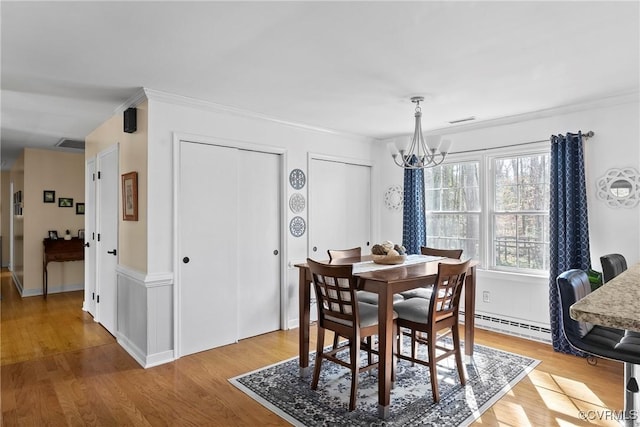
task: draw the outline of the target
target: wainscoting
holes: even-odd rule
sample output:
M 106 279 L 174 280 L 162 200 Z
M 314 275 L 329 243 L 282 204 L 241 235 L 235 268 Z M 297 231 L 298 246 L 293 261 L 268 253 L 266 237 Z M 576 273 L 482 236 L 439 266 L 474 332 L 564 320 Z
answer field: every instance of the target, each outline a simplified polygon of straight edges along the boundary
M 117 329 L 116 340 L 144 369 L 174 360 L 173 317 L 173 274 L 169 273 L 148 275 L 119 265 L 116 270 L 117 276 Z

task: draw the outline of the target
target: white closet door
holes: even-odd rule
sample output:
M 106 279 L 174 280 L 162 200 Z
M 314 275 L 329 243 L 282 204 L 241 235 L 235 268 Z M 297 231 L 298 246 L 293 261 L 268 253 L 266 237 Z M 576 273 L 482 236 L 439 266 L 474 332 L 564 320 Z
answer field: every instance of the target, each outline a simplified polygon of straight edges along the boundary
M 356 247 L 361 246 L 363 254 L 368 254 L 370 250 L 371 222 L 371 167 L 367 166 L 351 164 L 347 164 L 345 168 L 347 185 L 348 211 L 345 216 L 347 225 L 346 230 L 346 240 L 345 244 L 347 248 Z
M 238 269 L 237 246 L 238 214 L 238 190 L 237 185 L 238 151 L 234 149 L 197 143 L 180 142 L 179 204 L 178 208 L 179 222 L 178 229 L 179 285 L 178 297 L 179 309 L 178 327 L 179 331 L 179 357 L 235 342 L 237 338 L 238 301 L 237 296 Z
M 309 257 L 316 260 L 328 260 L 327 250 L 332 249 L 346 249 L 346 238 L 347 222 L 345 217 L 347 198 L 347 189 L 345 164 L 326 160 L 312 159 L 309 172 Z
M 118 261 L 117 253 L 118 245 L 118 227 L 119 213 L 118 208 L 119 184 L 118 145 L 97 154 L 97 168 L 99 175 L 97 187 L 97 201 L 96 236 L 96 259 L 97 277 L 96 288 L 97 292 L 96 301 L 96 313 L 98 320 L 111 334 L 115 335 L 117 326 L 116 314 L 117 306 L 116 268 Z
M 324 260 L 328 259 L 327 249 L 345 249 L 360 246 L 364 255 L 369 252 L 367 244 L 370 240 L 371 208 L 371 176 L 369 166 L 317 159 L 312 159 L 310 163 L 309 180 L 309 257 L 318 260 Z
M 95 317 L 96 315 L 96 242 L 95 238 L 96 222 L 96 162 L 95 158 L 87 161 L 85 171 L 85 224 L 84 275 L 85 286 L 84 287 L 84 309 Z
M 280 191 L 280 155 L 242 150 L 239 151 L 238 196 L 238 244 L 240 267 L 238 271 L 238 338 L 241 339 L 280 329 L 281 296 L 280 273 L 281 246 L 280 213 L 281 200 Z

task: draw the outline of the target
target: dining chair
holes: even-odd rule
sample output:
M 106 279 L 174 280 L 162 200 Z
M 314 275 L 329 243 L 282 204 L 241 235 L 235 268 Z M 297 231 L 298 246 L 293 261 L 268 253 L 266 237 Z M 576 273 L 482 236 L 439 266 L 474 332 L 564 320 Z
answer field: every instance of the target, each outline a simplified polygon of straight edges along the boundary
M 604 283 L 605 283 L 612 279 L 627 269 L 627 265 L 625 257 L 623 255 L 614 253 L 601 256 L 600 259 L 603 270 L 603 279 Z
M 331 249 L 327 251 L 330 259 L 331 260 L 343 258 L 361 257 L 361 247 L 356 247 L 349 249 L 339 249 L 335 250 Z M 378 295 L 372 292 L 361 290 L 357 292 L 359 300 L 361 302 L 377 305 L 378 303 Z M 402 295 L 394 294 L 393 301 L 396 302 L 404 300 L 404 298 Z
M 370 355 L 378 352 L 360 339 L 378 334 L 378 307 L 369 304 L 358 302 L 357 291 L 358 278 L 352 275 L 352 265 L 334 265 L 320 263 L 307 258 L 307 263 L 311 272 L 315 291 L 318 310 L 317 337 L 317 346 L 314 370 L 311 386 L 311 390 L 317 390 L 322 361 L 327 360 L 350 369 L 351 373 L 351 389 L 349 405 L 349 411 L 354 411 L 356 402 L 356 394 L 359 373 L 373 369 L 378 366 L 378 362 L 372 363 Z M 330 330 L 343 337 L 348 338 L 348 344 L 340 347 L 323 350 L 325 330 Z M 361 367 L 360 356 L 360 349 L 366 350 L 368 355 L 367 364 Z M 349 361 L 342 360 L 337 357 L 337 353 L 345 349 L 349 350 Z M 391 330 L 396 330 L 395 319 L 398 315 L 394 313 L 394 323 Z M 392 377 L 396 374 L 392 370 Z
M 394 304 L 394 309 L 398 315 L 397 323 L 399 337 L 399 328 L 410 329 L 411 349 L 409 357 L 402 353 L 402 339 L 397 339 L 397 357 L 406 360 L 428 366 L 430 371 L 432 393 L 434 402 L 439 402 L 440 398 L 438 386 L 437 371 L 437 362 L 454 355 L 461 384 L 466 385 L 466 378 L 462 358 L 459 330 L 459 310 L 461 294 L 470 260 L 457 263 L 439 263 L 436 281 L 434 285 L 432 298 L 428 299 L 418 298 L 413 298 Z M 416 351 L 417 344 L 427 344 L 427 360 L 419 359 Z M 451 346 L 446 346 L 440 339 L 451 334 Z
M 421 246 L 421 254 L 423 255 L 441 257 L 456 259 L 460 259 L 464 249 L 441 249 Z M 433 287 L 430 284 L 429 286 L 421 287 L 399 293 L 404 299 L 419 298 L 430 299 Z

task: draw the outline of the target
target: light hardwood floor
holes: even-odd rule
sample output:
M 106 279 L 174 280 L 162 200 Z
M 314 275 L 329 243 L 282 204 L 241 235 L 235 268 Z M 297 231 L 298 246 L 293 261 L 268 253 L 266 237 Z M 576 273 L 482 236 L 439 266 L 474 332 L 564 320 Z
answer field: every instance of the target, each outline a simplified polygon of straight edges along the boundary
M 287 423 L 239 391 L 226 380 L 232 377 L 297 355 L 297 330 L 272 332 L 231 345 L 181 358 L 175 362 L 144 370 L 115 341 L 113 337 L 81 310 L 82 292 L 51 294 L 45 302 L 42 297 L 20 298 L 12 283 L 8 272 L 3 271 L 1 279 L 1 367 L 1 426 L 94 426 L 279 426 Z M 622 387 L 622 364 L 601 360 L 595 368 L 579 358 L 555 353 L 548 345 L 478 329 L 477 343 L 543 360 L 541 364 L 476 421 L 476 426 L 529 426 L 618 425 L 610 420 L 586 422 L 579 418 L 580 410 L 621 410 L 623 404 Z

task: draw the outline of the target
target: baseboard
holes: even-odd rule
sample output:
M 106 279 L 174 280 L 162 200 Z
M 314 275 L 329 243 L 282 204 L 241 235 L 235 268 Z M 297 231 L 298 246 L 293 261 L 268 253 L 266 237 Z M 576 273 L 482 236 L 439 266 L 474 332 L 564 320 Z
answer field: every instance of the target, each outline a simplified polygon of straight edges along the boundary
M 143 351 L 136 346 L 128 338 L 117 332 L 116 338 L 119 345 L 142 367 L 146 369 L 166 363 L 171 362 L 175 360 L 173 350 L 163 352 L 149 355 L 145 355 Z
M 475 326 L 479 328 L 528 339 L 549 344 L 552 342 L 551 335 L 551 330 L 547 327 L 533 324 L 533 322 L 527 322 L 520 319 L 512 319 L 492 314 L 475 313 Z M 464 322 L 464 312 L 460 312 L 460 319 Z

